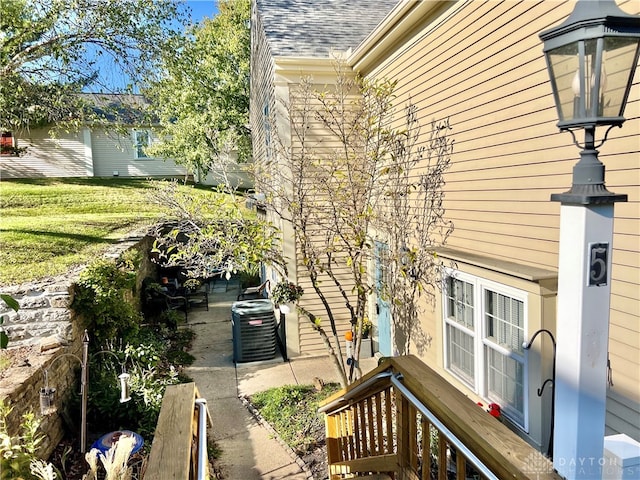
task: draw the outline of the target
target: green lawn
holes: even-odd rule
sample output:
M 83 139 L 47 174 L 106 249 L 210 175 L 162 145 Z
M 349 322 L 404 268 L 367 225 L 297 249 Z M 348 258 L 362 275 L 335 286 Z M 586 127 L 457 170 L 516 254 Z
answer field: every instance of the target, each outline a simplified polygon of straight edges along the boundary
M 73 266 L 88 263 L 126 233 L 152 223 L 161 216 L 161 209 L 149 201 L 149 195 L 153 190 L 151 181 L 139 179 L 88 178 L 84 179 L 60 179 L 3 180 L 0 184 L 0 285 L 10 285 L 63 273 Z M 203 194 L 212 194 L 210 187 L 202 187 Z

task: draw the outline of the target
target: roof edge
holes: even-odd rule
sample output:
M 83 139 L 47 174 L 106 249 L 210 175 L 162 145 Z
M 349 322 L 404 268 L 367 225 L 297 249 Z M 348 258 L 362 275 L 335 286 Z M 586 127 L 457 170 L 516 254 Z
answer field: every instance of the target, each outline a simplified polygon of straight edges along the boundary
M 395 43 L 404 35 L 419 23 L 432 16 L 447 4 L 465 3 L 457 0 L 433 0 L 429 1 L 417 0 L 400 0 L 398 4 L 392 9 L 378 26 L 360 43 L 349 57 L 347 62 L 357 71 L 367 70 Z

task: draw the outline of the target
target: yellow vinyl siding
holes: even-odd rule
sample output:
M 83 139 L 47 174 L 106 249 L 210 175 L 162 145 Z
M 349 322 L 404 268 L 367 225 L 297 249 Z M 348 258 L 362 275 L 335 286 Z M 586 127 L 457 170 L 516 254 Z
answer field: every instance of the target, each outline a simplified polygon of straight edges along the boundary
M 633 438 L 640 438 L 640 423 L 636 422 L 630 425 L 627 419 L 632 418 L 637 418 L 637 412 L 640 411 L 640 405 L 637 401 L 635 402 L 624 396 L 617 393 L 614 389 L 609 389 L 607 399 L 607 410 L 605 435 L 610 435 L 620 433 L 624 431 Z
M 332 136 L 314 114 L 311 113 L 303 139 L 296 135 L 295 127 L 300 128 L 299 119 L 297 125 L 290 123 L 291 133 L 291 151 L 293 156 L 302 154 L 302 140 L 307 155 L 313 155 L 314 160 L 331 162 L 336 152 L 340 152 L 341 143 Z M 326 275 L 321 275 L 319 284 L 334 315 L 339 340 L 344 350 L 344 333 L 350 328 L 350 314 L 345 305 L 345 301 L 332 280 Z M 298 249 L 297 279 L 306 292 L 299 303 L 321 319 L 321 326 L 333 344 L 334 338 L 329 319 L 322 303 L 309 282 L 306 267 L 301 263 L 301 256 Z M 314 208 L 307 220 L 310 225 L 308 232 L 311 236 L 317 235 L 317 240 L 320 250 L 324 249 L 325 236 L 328 228 L 332 228 L 333 220 L 327 219 L 331 212 L 323 212 L 320 208 L 326 192 L 312 183 L 305 185 L 314 196 L 314 201 L 319 207 Z M 299 318 L 299 353 L 306 355 L 327 355 L 327 348 L 307 318 Z M 355 307 L 356 300 L 352 293 L 354 283 L 352 274 L 346 264 L 346 259 L 336 258 L 333 269 L 336 276 L 340 281 L 345 292 L 351 296 L 351 303 Z M 296 108 L 302 108 L 302 99 L 295 83 L 291 83 L 288 101 L 292 104 L 292 112 L 297 113 Z M 324 91 L 332 87 L 322 84 L 316 84 L 311 87 L 319 91 Z M 307 99 L 310 103 L 306 106 L 311 109 L 319 107 L 319 101 Z M 316 182 L 318 180 L 310 176 L 307 182 Z M 320 261 L 325 261 L 324 256 Z
M 387 77 L 398 81 L 398 104 L 410 100 L 418 104 L 423 126 L 428 125 L 431 118 L 450 117 L 455 141 L 453 164 L 447 175 L 445 207 L 449 218 L 454 222 L 455 230 L 449 241 L 450 246 L 493 254 L 531 264 L 541 263 L 550 268 L 556 268 L 559 206 L 549 201 L 550 193 L 567 191 L 571 181 L 571 170 L 578 157 L 569 135 L 555 129 L 556 115 L 551 97 L 548 76 L 537 34 L 544 27 L 565 18 L 573 6 L 556 2 L 470 2 L 459 9 L 443 24 L 430 28 L 428 37 L 411 39 L 407 48 L 389 58 L 375 73 L 377 78 Z M 638 168 L 633 163 L 639 151 L 627 142 L 608 142 L 603 149 L 602 160 L 607 164 L 610 189 L 627 184 L 634 188 L 638 182 L 630 181 L 629 170 Z M 628 121 L 624 129 L 639 129 L 636 121 Z M 624 248 L 626 242 L 615 239 L 616 248 Z M 532 214 L 537 216 L 537 222 L 528 220 Z M 486 211 L 490 214 L 488 219 L 481 213 Z M 617 162 L 612 156 L 624 157 Z M 473 212 L 473 218 L 463 212 Z
M 446 247 L 472 254 L 557 271 L 560 203 L 550 202 L 550 194 L 566 192 L 570 187 L 573 167 L 579 158 L 579 150 L 568 133 L 558 131 L 556 113 L 538 32 L 564 21 L 573 9 L 574 2 L 525 1 L 521 2 L 470 1 L 463 3 L 451 3 L 437 21 L 424 17 L 422 26 L 416 26 L 375 64 L 369 60 L 367 77 L 397 80 L 398 109 L 410 101 L 417 106 L 426 146 L 431 120 L 449 118 L 455 142 L 451 168 L 445 175 L 445 200 L 446 218 L 452 221 L 455 227 Z M 611 395 L 609 414 L 617 426 L 607 425 L 610 431 L 634 432 L 632 423 L 638 419 L 640 337 L 640 167 L 637 160 L 640 156 L 640 69 L 630 93 L 623 129 L 612 129 L 605 145 L 600 148 L 600 158 L 606 167 L 607 186 L 612 192 L 628 194 L 629 202 L 615 204 L 615 214 L 611 281 L 610 350 L 614 379 Z M 424 329 L 434 336 L 434 347 L 422 355 L 425 361 L 442 363 L 442 340 L 441 309 L 427 309 L 421 320 Z M 618 1 L 622 9 L 632 14 L 640 14 L 640 2 Z M 553 321 L 555 308 L 546 312 L 545 322 Z M 597 130 L 597 138 L 603 138 L 605 128 Z M 577 131 L 577 141 L 583 142 L 582 133 Z
M 616 344 L 616 350 L 610 350 L 609 354 L 609 358 L 612 370 L 612 377 L 613 385 L 610 389 L 632 401 L 638 402 L 638 395 L 637 390 L 640 383 L 640 375 L 638 367 L 638 363 L 640 359 L 637 351 L 633 351 L 630 347 L 620 344 Z M 637 425 L 638 414 L 636 410 L 635 416 L 630 416 L 625 420 L 632 425 Z
M 640 289 L 636 288 L 636 283 L 629 281 L 629 277 L 612 283 L 612 296 L 620 297 L 614 305 L 618 307 L 617 302 L 622 302 L 626 299 L 640 301 Z M 628 305 L 632 308 L 623 309 L 619 309 L 619 311 L 624 313 L 638 315 L 639 308 L 638 305 Z
M 302 265 L 298 265 L 299 281 L 305 292 L 300 302 L 303 307 L 319 317 L 321 321 L 321 326 L 333 342 L 333 336 L 331 326 L 323 304 L 315 292 L 306 274 L 306 268 Z M 321 280 L 322 289 L 328 302 L 331 306 L 335 317 L 336 326 L 341 343 L 344 339 L 344 334 L 350 327 L 350 316 L 344 305 L 344 300 L 337 289 L 329 287 L 334 283 L 328 278 L 322 275 Z M 327 350 L 319 334 L 308 319 L 304 317 L 299 317 L 300 353 L 307 355 L 318 355 L 327 354 Z M 347 292 L 351 291 L 352 282 L 348 282 L 350 275 L 344 269 L 339 276 L 345 281 L 345 287 Z

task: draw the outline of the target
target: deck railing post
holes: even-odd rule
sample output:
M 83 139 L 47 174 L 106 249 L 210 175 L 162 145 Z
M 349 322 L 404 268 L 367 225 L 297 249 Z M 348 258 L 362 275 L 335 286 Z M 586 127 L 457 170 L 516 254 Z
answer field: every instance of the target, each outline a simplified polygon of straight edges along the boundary
M 394 390 L 396 395 L 397 417 L 396 415 L 397 429 L 397 443 L 398 459 L 401 472 L 406 471 L 410 464 L 410 448 L 409 435 L 410 431 L 409 420 L 409 402 L 403 395 L 396 390 Z M 404 480 L 404 472 L 401 475 L 401 480 Z

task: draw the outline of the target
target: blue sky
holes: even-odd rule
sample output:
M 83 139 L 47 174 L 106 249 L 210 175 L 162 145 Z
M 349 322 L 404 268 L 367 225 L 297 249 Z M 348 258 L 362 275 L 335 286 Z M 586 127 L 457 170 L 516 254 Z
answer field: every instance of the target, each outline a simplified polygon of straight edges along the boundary
M 192 9 L 192 16 L 195 23 L 200 20 L 204 17 L 213 17 L 217 12 L 217 1 L 211 0 L 192 0 L 184 2 Z
M 115 68 L 113 64 L 108 57 L 99 60 L 98 67 L 101 71 L 101 75 L 110 87 L 116 90 L 123 89 L 127 84 L 129 80 L 127 76 L 123 75 L 122 71 Z M 191 9 L 191 14 L 193 23 L 197 23 L 205 17 L 213 18 L 217 13 L 217 0 L 188 0 L 183 2 Z M 105 88 L 101 85 L 95 85 L 88 88 L 86 91 L 100 91 Z

